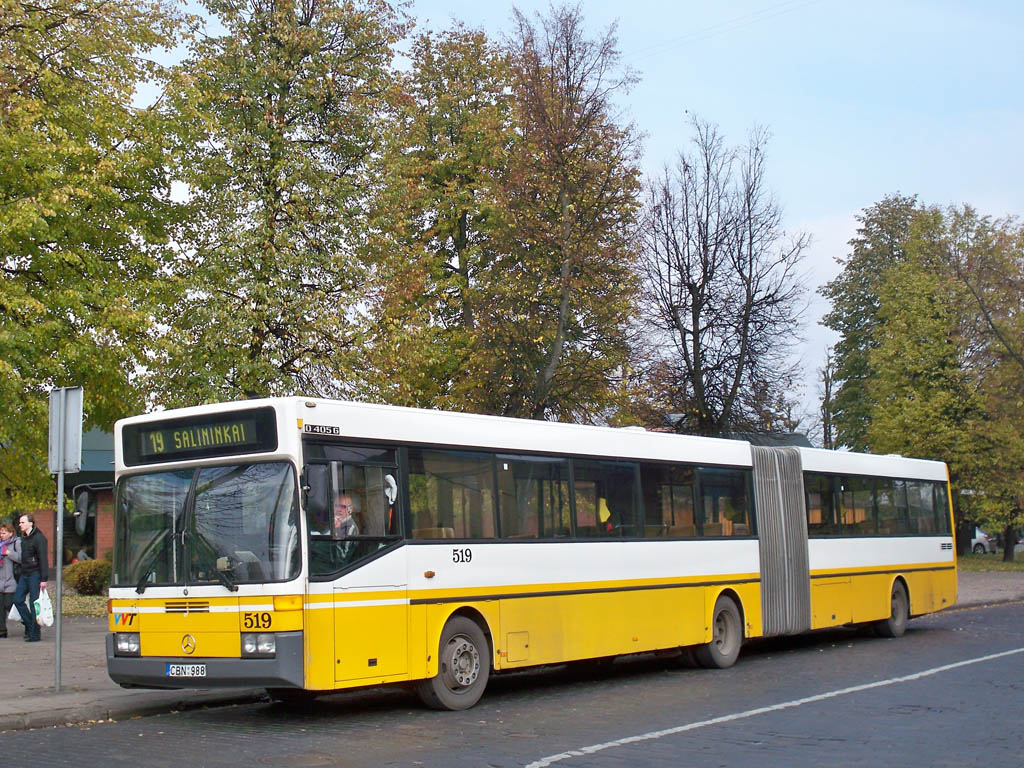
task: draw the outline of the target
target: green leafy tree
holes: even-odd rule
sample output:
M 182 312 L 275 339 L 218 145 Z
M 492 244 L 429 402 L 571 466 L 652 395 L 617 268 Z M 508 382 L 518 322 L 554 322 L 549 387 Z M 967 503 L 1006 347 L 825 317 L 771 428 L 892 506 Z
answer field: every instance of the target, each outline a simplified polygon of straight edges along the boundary
M 839 261 L 843 266 L 842 273 L 820 291 L 833 305 L 821 323 L 841 335 L 834 347 L 833 399 L 831 408 L 836 444 L 855 450 L 868 450 L 867 429 L 873 405 L 867 390 L 870 373 L 868 357 L 876 342 L 879 282 L 886 269 L 903 261 L 912 221 L 920 209 L 915 197 L 895 194 L 866 209 L 858 218 L 860 225 L 856 235 L 850 242 L 851 251 L 848 257 Z
M 362 257 L 372 158 L 381 143 L 383 106 L 389 89 L 392 48 L 403 28 L 392 6 L 376 0 L 354 3 L 337 0 L 208 0 L 206 10 L 226 31 L 222 36 L 197 38 L 173 78 L 172 111 L 181 128 L 176 137 L 176 175 L 188 186 L 189 218 L 176 235 L 181 249 L 175 270 L 177 300 L 168 315 L 161 354 L 152 363 L 150 382 L 162 404 L 175 405 L 236 397 L 301 392 L 330 395 L 352 393 L 354 350 L 364 329 L 366 267 Z
M 950 465 L 951 479 L 959 486 L 972 480 L 979 446 L 975 437 L 984 412 L 969 365 L 969 352 L 961 326 L 963 302 L 947 274 L 926 259 L 910 258 L 888 268 L 881 279 L 875 338 L 867 359 L 871 374 L 865 387 L 872 406 L 865 436 L 872 452 L 897 454 L 945 461 Z
M 971 365 L 971 350 L 965 330 L 964 298 L 942 264 L 942 214 L 935 210 L 920 213 L 911 228 L 904 260 L 885 269 L 879 277 L 878 303 L 872 345 L 866 357 L 869 374 L 864 391 L 871 405 L 865 436 L 868 448 L 875 453 L 898 453 L 907 456 L 945 461 L 949 466 L 958 544 L 962 551 L 970 527 L 965 499 L 978 493 L 978 467 L 983 458 L 985 413 Z
M 956 284 L 965 297 L 970 318 L 969 337 L 975 352 L 974 365 L 987 416 L 979 436 L 981 442 L 975 492 L 964 498 L 971 503 L 970 517 L 992 531 L 1002 531 L 1004 541 L 1013 542 L 1024 523 L 1024 228 L 1013 217 L 994 221 L 965 206 L 946 213 L 945 263 Z M 1005 546 L 1004 559 L 1013 560 L 1013 546 Z
M 1024 462 L 1024 399 L 1018 359 L 1019 319 L 1023 305 L 1019 230 L 1011 218 L 993 222 L 968 207 L 947 210 L 889 203 L 874 207 L 871 218 L 886 225 L 874 230 L 874 236 L 854 240 L 855 251 L 843 274 L 829 286 L 835 301 L 830 319 L 846 331 L 842 340 L 846 377 L 841 383 L 845 441 L 875 452 L 895 452 L 948 462 L 953 486 L 959 550 L 963 550 L 975 522 L 1011 537 L 1021 521 Z M 859 247 L 872 240 L 881 247 Z
M 146 56 L 151 49 L 172 46 L 184 19 L 157 0 L 46 0 L 39 2 L 0 0 L 0 260 L 3 275 L 0 286 L 0 483 L 5 510 L 35 508 L 54 496 L 45 470 L 48 389 L 55 386 L 83 385 L 86 393 L 87 425 L 111 429 L 113 420 L 143 406 L 134 371 L 145 362 L 148 333 L 153 317 L 152 299 L 175 210 L 169 199 L 162 136 L 165 127 L 155 109 L 132 106 L 137 87 L 147 81 L 159 88 L 162 71 Z

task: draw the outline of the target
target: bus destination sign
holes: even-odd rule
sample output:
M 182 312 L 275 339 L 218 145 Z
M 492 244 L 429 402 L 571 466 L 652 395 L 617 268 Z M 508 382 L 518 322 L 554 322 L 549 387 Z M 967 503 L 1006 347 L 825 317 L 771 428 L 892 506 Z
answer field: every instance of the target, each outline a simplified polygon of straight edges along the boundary
M 242 411 L 126 425 L 122 433 L 123 456 L 125 465 L 133 465 L 271 451 L 277 449 L 277 432 L 274 408 L 257 408 Z
M 140 431 L 140 456 L 144 458 L 157 455 L 206 448 L 229 448 L 257 445 L 255 420 L 251 419 L 239 419 L 213 424 L 145 430 Z

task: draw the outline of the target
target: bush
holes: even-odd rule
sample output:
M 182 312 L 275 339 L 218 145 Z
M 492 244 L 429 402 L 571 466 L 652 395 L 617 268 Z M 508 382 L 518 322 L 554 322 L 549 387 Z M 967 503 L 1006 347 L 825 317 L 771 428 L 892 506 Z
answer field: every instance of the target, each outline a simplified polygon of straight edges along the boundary
M 112 569 L 111 563 L 105 560 L 86 560 L 67 566 L 63 572 L 63 581 L 82 595 L 103 595 L 109 587 Z

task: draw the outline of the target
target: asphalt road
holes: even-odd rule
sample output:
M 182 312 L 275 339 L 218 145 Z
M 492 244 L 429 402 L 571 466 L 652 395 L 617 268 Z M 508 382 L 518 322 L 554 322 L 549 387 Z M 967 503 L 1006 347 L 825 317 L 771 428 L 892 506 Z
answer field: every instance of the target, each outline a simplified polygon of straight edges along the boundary
M 632 766 L 958 766 L 1024 766 L 1024 603 L 956 610 L 912 621 L 905 637 L 888 641 L 858 630 L 841 630 L 749 644 L 733 669 L 713 671 L 681 667 L 676 660 L 650 657 L 627 660 L 597 671 L 563 667 L 493 679 L 480 705 L 461 714 L 423 710 L 412 695 L 396 688 L 354 692 L 322 699 L 306 714 L 268 703 L 179 713 L 122 722 L 75 726 L 5 734 L 0 749 L 3 761 L 14 765 L 251 766 L 502 766 Z

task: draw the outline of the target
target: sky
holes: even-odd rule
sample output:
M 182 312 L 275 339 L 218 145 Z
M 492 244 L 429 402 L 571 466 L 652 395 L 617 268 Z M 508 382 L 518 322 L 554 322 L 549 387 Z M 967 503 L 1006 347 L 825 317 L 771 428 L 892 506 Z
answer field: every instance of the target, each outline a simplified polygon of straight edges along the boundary
M 641 81 L 619 104 L 645 136 L 644 170 L 655 174 L 687 147 L 689 114 L 718 125 L 728 144 L 743 144 L 754 125 L 769 129 L 767 179 L 785 212 L 786 229 L 812 235 L 805 263 L 810 302 L 798 350 L 804 385 L 801 400 L 808 409 L 816 408 L 818 380 L 825 349 L 836 338 L 818 322 L 829 306 L 815 291 L 842 270 L 836 259 L 846 257 L 859 212 L 893 193 L 916 194 L 925 205 L 969 205 L 991 216 L 1024 215 L 1024 63 L 1024 3 L 1016 1 L 874 0 L 685 0 L 583 0 L 581 10 L 594 35 L 616 22 L 622 62 L 638 71 Z M 409 10 L 420 28 L 445 29 L 456 19 L 497 37 L 512 30 L 510 1 L 413 0 Z M 548 1 L 520 0 L 514 5 L 527 15 L 548 10 Z

